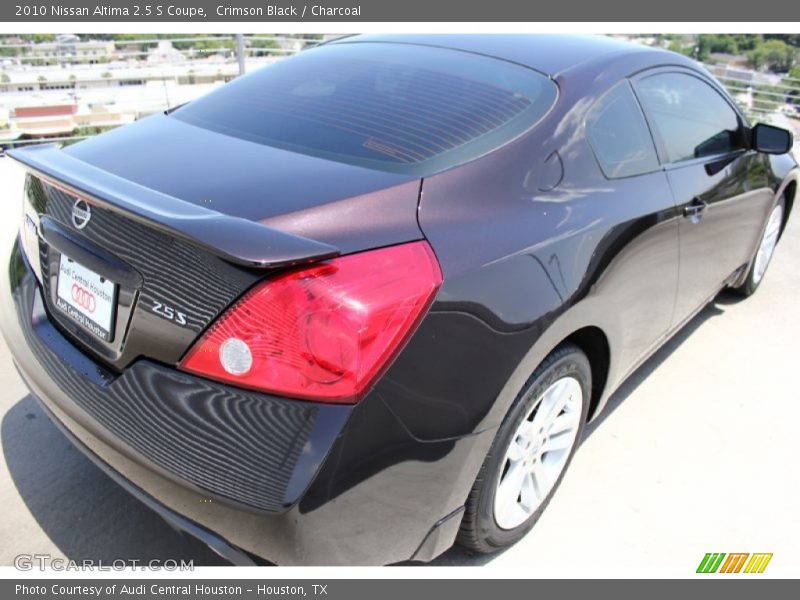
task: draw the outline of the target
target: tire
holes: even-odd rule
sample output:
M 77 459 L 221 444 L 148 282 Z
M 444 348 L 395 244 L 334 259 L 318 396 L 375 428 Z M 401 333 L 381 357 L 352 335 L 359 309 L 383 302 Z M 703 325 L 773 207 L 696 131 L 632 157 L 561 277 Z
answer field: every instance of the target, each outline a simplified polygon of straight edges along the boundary
M 591 393 L 591 370 L 589 360 L 579 348 L 571 344 L 565 344 L 551 353 L 534 372 L 512 405 L 499 429 L 469 495 L 457 540 L 462 545 L 477 552 L 490 553 L 508 547 L 524 536 L 539 519 L 559 485 L 583 434 Z M 553 435 L 543 444 L 538 433 L 543 424 L 552 423 L 546 419 L 547 409 L 559 418 L 556 427 L 563 427 L 569 422 L 571 428 Z M 569 448 L 545 450 L 536 458 L 537 450 L 569 443 Z M 557 408 L 556 397 L 563 401 L 568 396 L 564 408 Z M 516 496 L 516 481 L 522 481 L 522 491 Z M 527 471 L 536 475 L 518 475 Z M 497 484 L 503 484 L 502 492 Z
M 785 203 L 782 197 L 772 209 L 769 216 L 756 253 L 751 264 L 745 281 L 739 286 L 731 290 L 742 297 L 748 297 L 755 293 L 760 285 L 767 270 L 775 249 L 781 231 L 785 209 Z M 765 249 L 765 244 L 769 245 L 771 238 L 771 248 Z M 766 251 L 766 255 L 762 254 Z

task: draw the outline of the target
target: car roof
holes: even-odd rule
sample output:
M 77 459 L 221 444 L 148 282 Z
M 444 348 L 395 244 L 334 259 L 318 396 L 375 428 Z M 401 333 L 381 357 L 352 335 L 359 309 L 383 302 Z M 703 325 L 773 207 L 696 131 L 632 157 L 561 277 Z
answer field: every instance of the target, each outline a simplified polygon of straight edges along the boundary
M 543 34 L 538 35 L 510 34 L 410 34 L 406 35 L 360 35 L 341 38 L 330 43 L 356 43 L 360 42 L 401 43 L 442 47 L 489 56 L 523 65 L 552 77 L 585 62 L 594 61 L 604 55 L 624 55 L 650 53 L 655 63 L 658 58 L 670 57 L 674 60 L 678 55 L 666 51 L 603 36 L 586 36 Z

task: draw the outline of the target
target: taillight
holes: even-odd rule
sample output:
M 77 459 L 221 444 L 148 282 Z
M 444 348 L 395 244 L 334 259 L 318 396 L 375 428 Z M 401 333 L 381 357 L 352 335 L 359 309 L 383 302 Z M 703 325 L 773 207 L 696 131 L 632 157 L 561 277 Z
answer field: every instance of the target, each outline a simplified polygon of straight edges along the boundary
M 292 397 L 339 403 L 355 403 L 372 384 L 410 335 L 430 304 L 441 282 L 441 274 L 435 257 L 427 242 L 420 241 L 346 256 L 285 273 L 254 288 L 222 315 L 198 341 L 181 362 L 180 369 L 230 384 Z

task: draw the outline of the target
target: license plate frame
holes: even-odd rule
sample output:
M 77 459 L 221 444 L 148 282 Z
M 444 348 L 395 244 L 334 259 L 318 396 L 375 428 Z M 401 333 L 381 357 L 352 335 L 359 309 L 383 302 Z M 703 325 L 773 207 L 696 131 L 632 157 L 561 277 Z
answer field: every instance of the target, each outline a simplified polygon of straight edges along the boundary
M 95 337 L 107 343 L 113 341 L 114 337 L 118 298 L 119 285 L 62 253 L 59 257 L 55 299 L 57 308 L 64 314 Z

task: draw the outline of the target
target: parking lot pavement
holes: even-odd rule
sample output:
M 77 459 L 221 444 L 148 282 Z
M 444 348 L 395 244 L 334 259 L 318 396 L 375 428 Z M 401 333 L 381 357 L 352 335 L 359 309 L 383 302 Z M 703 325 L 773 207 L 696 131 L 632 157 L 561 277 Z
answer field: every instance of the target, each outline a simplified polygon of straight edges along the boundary
M 723 294 L 649 361 L 615 394 L 604 417 L 590 426 L 589 433 L 551 505 L 533 531 L 513 548 L 494 556 L 475 556 L 456 547 L 435 561 L 436 565 L 482 565 L 512 568 L 506 572 L 519 575 L 578 576 L 691 575 L 706 552 L 773 552 L 768 575 L 800 576 L 800 471 L 795 464 L 800 454 L 800 397 L 793 379 L 798 363 L 796 342 L 800 330 L 800 215 L 794 214 L 759 293 L 744 302 Z M 193 559 L 196 565 L 225 564 L 201 543 L 172 531 L 160 518 L 129 496 L 81 455 L 44 416 L 17 375 L 4 344 L 0 340 L 0 441 L 1 565 L 10 565 L 17 554 L 44 553 L 74 559 Z M 0 185 L 6 205 L 0 227 L 4 258 L 16 227 L 21 179 L 7 158 L 0 159 Z

